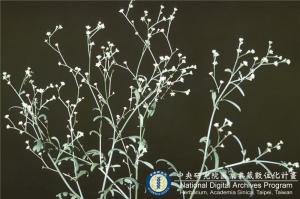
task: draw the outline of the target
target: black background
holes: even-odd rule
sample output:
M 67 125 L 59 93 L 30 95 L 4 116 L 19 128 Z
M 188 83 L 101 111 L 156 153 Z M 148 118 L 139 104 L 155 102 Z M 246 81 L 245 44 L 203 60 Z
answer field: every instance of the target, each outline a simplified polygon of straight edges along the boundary
M 250 154 L 254 155 L 258 146 L 264 146 L 267 141 L 276 142 L 281 139 L 285 141 L 283 150 L 272 154 L 272 159 L 298 161 L 299 155 L 300 94 L 299 90 L 300 80 L 300 3 L 292 2 L 164 2 L 165 7 L 171 9 L 175 6 L 179 9 L 173 26 L 172 37 L 173 44 L 187 55 L 189 63 L 197 64 L 199 68 L 192 77 L 187 80 L 185 85 L 192 90 L 190 97 L 183 96 L 171 97 L 159 104 L 155 117 L 147 123 L 148 127 L 146 135 L 149 145 L 147 159 L 153 162 L 159 158 L 165 158 L 173 162 L 182 171 L 196 171 L 201 162 L 201 156 L 197 151 L 199 138 L 205 135 L 211 110 L 210 91 L 212 85 L 208 73 L 211 69 L 211 49 L 218 49 L 221 55 L 220 60 L 222 69 L 228 66 L 234 61 L 235 50 L 240 36 L 245 38 L 245 47 L 254 48 L 260 56 L 266 51 L 268 39 L 274 41 L 275 52 L 292 59 L 291 66 L 269 67 L 261 70 L 254 81 L 244 85 L 246 98 L 236 96 L 244 112 L 240 113 L 225 106 L 219 118 L 227 117 L 234 121 L 233 131 L 242 139 Z M 70 74 L 57 66 L 57 56 L 43 42 L 46 32 L 59 23 L 65 27 L 57 38 L 71 63 L 86 64 L 85 38 L 84 33 L 86 24 L 95 25 L 99 19 L 107 25 L 97 38 L 98 46 L 109 40 L 119 46 L 121 59 L 135 60 L 137 49 L 141 47 L 128 25 L 117 11 L 126 6 L 127 2 L 2 2 L 1 69 L 12 74 L 13 82 L 19 84 L 27 66 L 33 67 L 36 81 L 43 87 L 50 82 L 68 81 Z M 42 170 L 40 162 L 25 150 L 24 138 L 7 131 L 2 116 L 1 135 L 1 186 L 3 199 L 30 198 L 54 198 L 55 194 L 64 190 L 63 185 L 56 175 Z M 2 115 L 6 114 L 9 107 L 17 103 L 17 99 L 5 84 L 1 84 L 1 103 Z M 145 9 L 158 13 L 160 2 L 138 2 L 134 10 L 137 21 Z M 239 147 L 231 144 L 225 147 L 222 160 L 228 162 L 236 160 L 233 153 Z M 63 120 L 65 114 L 60 114 L 61 110 L 53 108 L 55 117 L 51 122 L 56 129 L 56 123 Z M 299 183 L 295 183 L 293 198 L 299 198 Z M 121 76 L 115 80 L 116 85 L 122 85 L 123 80 Z M 170 193 L 161 198 L 174 198 L 174 194 Z M 143 179 L 150 172 L 146 169 L 142 175 Z M 89 192 L 97 192 L 92 188 L 88 188 Z M 89 123 L 84 120 L 84 126 Z M 90 112 L 86 109 L 85 114 Z

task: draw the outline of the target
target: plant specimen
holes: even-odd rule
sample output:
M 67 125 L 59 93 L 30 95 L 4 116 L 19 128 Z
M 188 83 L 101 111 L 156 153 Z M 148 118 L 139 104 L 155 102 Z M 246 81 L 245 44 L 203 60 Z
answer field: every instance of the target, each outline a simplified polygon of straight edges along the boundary
M 97 198 L 103 199 L 109 197 L 133 198 L 138 199 L 139 179 L 139 169 L 142 165 L 153 169 L 153 165 L 143 159 L 147 151 L 147 143 L 145 139 L 145 124 L 148 119 L 153 116 L 158 102 L 168 96 L 173 96 L 178 92 L 189 96 L 190 90 L 179 90 L 176 85 L 183 84 L 185 77 L 192 75 L 196 65 L 187 65 L 186 58 L 178 49 L 174 48 L 169 39 L 172 23 L 175 17 L 176 8 L 167 16 L 164 11 L 164 6 L 160 7 L 157 17 L 152 20 L 146 10 L 140 20 L 144 28 L 140 31 L 131 15 L 134 1 L 130 1 L 127 10 L 121 9 L 120 13 L 133 30 L 134 36 L 142 43 L 142 48 L 137 60 L 131 61 L 119 61 L 118 55 L 119 50 L 111 41 L 99 48 L 93 40 L 96 33 L 104 29 L 105 25 L 101 21 L 94 27 L 87 25 L 85 31 L 88 61 L 84 67 L 71 65 L 58 43 L 54 42 L 56 33 L 63 29 L 62 25 L 57 25 L 54 30 L 46 33 L 45 43 L 57 54 L 59 59 L 58 66 L 67 70 L 73 79 L 73 84 L 69 85 L 63 81 L 57 84 L 51 83 L 44 88 L 38 87 L 32 78 L 33 74 L 31 67 L 26 69 L 24 78 L 19 88 L 12 83 L 10 74 L 3 72 L 3 79 L 18 97 L 20 104 L 10 107 L 10 115 L 4 115 L 9 123 L 6 127 L 26 136 L 26 148 L 43 163 L 43 168 L 55 172 L 65 184 L 67 191 L 57 194 L 58 198 L 84 199 L 87 191 L 82 189 L 83 177 L 95 173 L 99 174 L 100 188 Z M 67 115 L 66 126 L 61 132 L 68 132 L 62 135 L 53 133 L 48 127 L 47 110 L 53 104 L 59 109 L 63 108 Z M 122 70 L 130 82 L 128 101 L 124 102 L 116 101 L 118 94 L 115 90 L 114 77 Z M 90 109 L 93 119 L 92 124 L 98 127 L 85 132 L 80 129 L 80 105 L 89 99 L 93 100 Z M 152 45 L 153 41 L 159 42 L 160 48 L 165 45 L 167 49 L 165 54 L 159 54 Z M 68 89 L 74 90 L 74 97 L 66 98 L 63 92 Z M 93 147 L 84 143 L 97 138 L 97 146 Z M 129 124 L 134 124 L 136 133 L 132 133 Z M 119 174 L 120 169 L 125 169 L 127 174 Z M 147 56 L 150 60 L 151 64 L 145 60 Z M 99 54 L 95 57 L 95 50 Z M 148 72 L 143 72 L 146 68 Z
M 281 161 L 280 162 L 268 160 L 264 157 L 274 150 L 280 150 L 283 144 L 281 139 L 277 144 L 267 143 L 264 149 L 259 148 L 256 157 L 251 157 L 247 155 L 247 152 L 238 136 L 233 134 L 230 128 L 234 123 L 226 117 L 223 122 L 216 121 L 216 114 L 222 110 L 222 105 L 226 103 L 241 112 L 241 109 L 239 105 L 231 99 L 231 94 L 238 91 L 242 96 L 246 96 L 241 86 L 245 82 L 253 81 L 258 70 L 267 66 L 276 66 L 285 63 L 289 65 L 291 61 L 288 59 L 274 53 L 272 46 L 273 42 L 269 40 L 266 54 L 260 58 L 254 55 L 256 51 L 253 49 L 244 51 L 242 48 L 244 42 L 244 38 L 239 38 L 238 48 L 236 50 L 236 58 L 232 68 L 224 68 L 218 64 L 218 60 L 219 54 L 216 50 L 212 50 L 213 57 L 212 70 L 209 74 L 214 84 L 214 89 L 211 90 L 212 108 L 212 112 L 210 118 L 206 136 L 202 137 L 199 141 L 203 148 L 197 149 L 203 154 L 203 158 L 200 170 L 197 176 L 196 184 L 200 183 L 200 179 L 213 173 L 218 173 L 230 185 L 231 176 L 234 176 L 242 180 L 249 185 L 252 195 L 254 191 L 249 180 L 234 169 L 237 167 L 243 165 L 254 164 L 259 165 L 271 175 L 272 175 L 271 171 L 268 167 L 271 165 L 279 166 L 284 168 L 291 172 L 296 168 L 299 168 L 299 162 L 294 163 Z M 220 164 L 219 152 L 225 147 L 225 142 L 230 138 L 235 140 L 240 147 L 241 159 L 240 161 L 228 164 Z M 168 164 L 173 172 L 172 175 L 178 178 L 179 183 L 173 183 L 174 186 L 178 188 L 177 190 L 181 192 L 184 199 L 186 195 L 183 189 L 181 176 L 176 167 L 166 160 L 159 160 Z M 218 77 L 222 71 L 228 75 L 227 80 L 223 80 L 218 78 Z M 194 187 L 188 198 L 191 199 L 195 197 L 195 193 L 197 186 Z M 214 167 L 210 168 L 211 162 L 213 163 Z

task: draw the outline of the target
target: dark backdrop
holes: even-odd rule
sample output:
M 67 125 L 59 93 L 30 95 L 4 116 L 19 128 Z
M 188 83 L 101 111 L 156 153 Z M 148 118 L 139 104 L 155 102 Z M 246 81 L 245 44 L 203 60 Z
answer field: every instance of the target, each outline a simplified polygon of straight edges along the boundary
M 162 157 L 168 159 L 177 165 L 178 169 L 196 171 L 201 161 L 200 155 L 197 151 L 199 137 L 205 135 L 211 110 L 210 92 L 211 84 L 208 73 L 211 69 L 211 49 L 217 48 L 221 54 L 220 60 L 222 67 L 229 66 L 233 61 L 239 37 L 245 37 L 245 46 L 256 49 L 257 53 L 264 53 L 267 46 L 267 40 L 274 40 L 274 49 L 282 55 L 289 57 L 292 61 L 291 66 L 283 65 L 278 68 L 271 67 L 259 72 L 254 82 L 249 83 L 245 86 L 246 98 L 238 98 L 244 112 L 240 113 L 229 108 L 222 112 L 235 122 L 233 129 L 244 142 L 249 149 L 250 153 L 255 154 L 257 145 L 263 146 L 267 141 L 276 142 L 281 139 L 285 141 L 284 149 L 272 155 L 273 159 L 299 161 L 299 154 L 300 94 L 299 90 L 300 80 L 300 2 L 194 2 L 168 2 L 164 3 L 167 8 L 178 7 L 179 11 L 173 26 L 172 38 L 175 45 L 187 55 L 190 62 L 200 66 L 195 75 L 186 81 L 186 86 L 192 90 L 191 97 L 179 96 L 175 98 L 171 98 L 161 103 L 154 118 L 149 122 L 146 138 L 150 146 L 147 158 L 152 161 Z M 96 24 L 99 19 L 106 24 L 106 30 L 101 32 L 97 41 L 103 43 L 108 40 L 114 41 L 119 47 L 123 57 L 133 58 L 135 45 L 132 31 L 117 11 L 126 6 L 127 2 L 3 2 L 1 12 L 2 24 L 1 28 L 2 70 L 13 74 L 13 81 L 19 83 L 27 66 L 31 66 L 35 72 L 36 81 L 44 86 L 49 82 L 56 82 L 70 78 L 69 74 L 57 67 L 57 57 L 43 42 L 46 31 L 57 24 L 61 24 L 65 27 L 59 35 L 58 39 L 73 63 L 82 63 L 86 62 L 84 28 L 86 24 Z M 41 163 L 26 151 L 23 138 L 7 131 L 3 122 L 1 133 L 1 169 L 2 199 L 28 198 L 35 199 L 49 199 L 62 190 L 62 184 L 58 179 L 56 175 L 40 169 Z M 16 103 L 16 98 L 6 86 L 1 84 L 1 109 L 4 116 L 8 108 Z M 141 14 L 145 8 L 157 12 L 160 2 L 139 2 L 136 8 L 136 13 Z M 222 156 L 223 160 L 231 160 L 232 150 L 228 149 Z M 294 190 L 294 198 L 299 198 L 300 194 L 298 182 Z M 53 123 L 63 119 L 63 115 L 57 114 Z M 162 198 L 174 198 L 171 192 Z M 116 83 L 122 84 L 122 78 L 118 78 Z M 148 171 L 142 174 L 143 178 Z

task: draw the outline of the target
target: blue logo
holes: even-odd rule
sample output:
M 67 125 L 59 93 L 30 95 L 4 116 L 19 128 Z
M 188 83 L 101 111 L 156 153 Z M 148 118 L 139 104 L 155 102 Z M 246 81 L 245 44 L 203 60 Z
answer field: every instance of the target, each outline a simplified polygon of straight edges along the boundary
M 165 194 L 169 191 L 171 185 L 171 181 L 169 175 L 166 173 L 162 171 L 154 171 L 149 174 L 146 179 L 146 187 L 148 191 L 152 194 L 156 196 L 161 196 Z

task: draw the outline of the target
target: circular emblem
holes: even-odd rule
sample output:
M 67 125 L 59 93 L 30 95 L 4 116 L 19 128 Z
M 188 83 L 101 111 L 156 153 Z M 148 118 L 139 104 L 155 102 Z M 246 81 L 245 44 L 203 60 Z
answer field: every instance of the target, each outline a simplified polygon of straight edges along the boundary
M 166 173 L 162 171 L 153 171 L 155 172 L 151 172 L 147 177 L 146 182 L 146 187 L 148 191 L 152 194 L 157 196 L 161 196 L 165 194 L 169 191 L 171 185 L 171 181 L 170 178 L 167 173 Z

